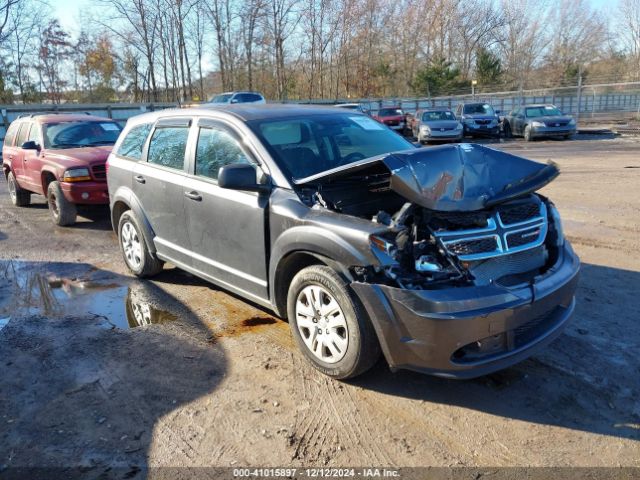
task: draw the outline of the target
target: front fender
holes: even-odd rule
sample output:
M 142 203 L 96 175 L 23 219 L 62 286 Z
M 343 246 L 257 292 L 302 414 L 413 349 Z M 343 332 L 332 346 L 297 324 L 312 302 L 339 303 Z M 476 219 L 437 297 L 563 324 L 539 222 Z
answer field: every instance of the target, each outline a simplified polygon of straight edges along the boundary
M 130 210 L 132 210 L 143 230 L 144 241 L 148 249 L 153 255 L 157 252 L 153 241 L 155 234 L 145 214 L 139 201 L 131 189 L 125 186 L 120 186 L 110 197 L 111 223 L 116 233 L 118 228 L 116 214 L 118 213 L 114 207 L 117 203 L 121 202 L 128 206 Z
M 349 232 L 354 238 L 350 241 L 330 229 L 307 225 L 302 225 L 286 229 L 275 241 L 272 246 L 269 267 L 270 298 L 275 298 L 276 276 L 279 266 L 283 259 L 290 254 L 297 252 L 304 252 L 320 258 L 324 263 L 330 263 L 332 267 L 349 276 L 349 266 L 364 266 L 378 263 L 368 248 L 358 248 L 357 245 L 368 245 L 368 237 L 366 233 L 355 230 Z

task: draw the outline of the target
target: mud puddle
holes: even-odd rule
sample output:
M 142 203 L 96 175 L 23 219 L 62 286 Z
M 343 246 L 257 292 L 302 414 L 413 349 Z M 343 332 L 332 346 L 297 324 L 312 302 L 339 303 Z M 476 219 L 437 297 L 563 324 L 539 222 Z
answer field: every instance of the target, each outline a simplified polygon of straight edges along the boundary
M 4 280 L 0 286 L 0 330 L 13 318 L 26 315 L 40 315 L 48 317 L 89 317 L 103 320 L 105 327 L 127 329 L 157 323 L 162 323 L 174 320 L 176 316 L 139 299 L 135 292 L 130 286 L 111 282 L 107 280 L 97 281 L 87 278 L 98 269 L 87 269 L 77 275 L 60 276 L 53 272 L 31 267 L 25 262 L 11 261 L 0 264 L 0 280 Z

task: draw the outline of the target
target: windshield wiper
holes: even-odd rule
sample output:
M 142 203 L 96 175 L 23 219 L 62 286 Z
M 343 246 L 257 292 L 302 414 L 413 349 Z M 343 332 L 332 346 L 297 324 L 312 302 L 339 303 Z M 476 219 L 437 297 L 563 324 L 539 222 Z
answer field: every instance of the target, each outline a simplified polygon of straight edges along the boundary
M 114 141 L 102 140 L 101 141 L 97 141 L 88 143 L 87 145 L 111 145 L 115 143 Z

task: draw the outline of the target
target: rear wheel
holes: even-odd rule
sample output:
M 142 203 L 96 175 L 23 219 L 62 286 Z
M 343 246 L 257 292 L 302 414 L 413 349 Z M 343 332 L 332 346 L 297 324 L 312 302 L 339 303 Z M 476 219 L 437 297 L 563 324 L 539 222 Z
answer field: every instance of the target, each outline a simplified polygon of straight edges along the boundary
M 13 173 L 9 172 L 7 177 L 8 187 L 9 192 L 12 204 L 19 207 L 26 206 L 30 204 L 31 197 L 31 193 L 19 187 L 17 183 Z
M 55 224 L 61 226 L 66 226 L 73 225 L 76 220 L 77 212 L 76 205 L 70 202 L 65 198 L 60 185 L 58 181 L 52 181 L 47 188 L 47 200 L 50 213 Z
M 293 279 L 289 289 L 287 310 L 291 330 L 298 346 L 313 366 L 328 376 L 339 379 L 351 378 L 363 373 L 374 365 L 380 354 L 380 349 L 375 332 L 366 312 L 345 281 L 339 274 L 329 267 L 321 265 L 314 265 L 301 270 Z
M 143 232 L 138 221 L 130 209 L 122 214 L 118 226 L 118 236 L 121 251 L 126 264 L 130 271 L 139 277 L 150 277 L 162 271 L 164 263 L 152 255 L 147 246 Z

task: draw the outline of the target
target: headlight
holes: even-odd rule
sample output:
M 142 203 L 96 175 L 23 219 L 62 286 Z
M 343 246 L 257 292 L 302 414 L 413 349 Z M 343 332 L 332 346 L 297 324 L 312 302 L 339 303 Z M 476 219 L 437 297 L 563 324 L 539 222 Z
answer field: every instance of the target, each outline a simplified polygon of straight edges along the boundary
M 572 118 L 569 122 L 569 125 L 574 126 L 576 125 L 575 119 Z
M 463 129 L 463 125 L 460 123 L 458 123 L 456 127 L 456 130 L 461 130 Z
M 465 118 L 464 120 L 464 124 L 465 123 L 469 125 L 470 125 L 474 124 L 474 119 L 470 118 Z
M 420 132 L 426 134 L 430 134 L 431 132 L 430 127 L 426 125 L 421 125 L 420 128 Z
M 557 236 L 556 241 L 556 246 L 562 246 L 564 243 L 564 236 L 561 218 L 559 213 L 557 209 L 554 204 L 549 204 L 550 215 L 553 222 L 553 225 Z
M 545 124 L 542 122 L 537 121 L 533 121 L 531 125 L 534 127 L 545 127 Z
M 64 182 L 74 182 L 87 181 L 91 180 L 91 177 L 88 168 L 73 168 L 75 169 L 70 169 L 64 172 L 63 179 Z

